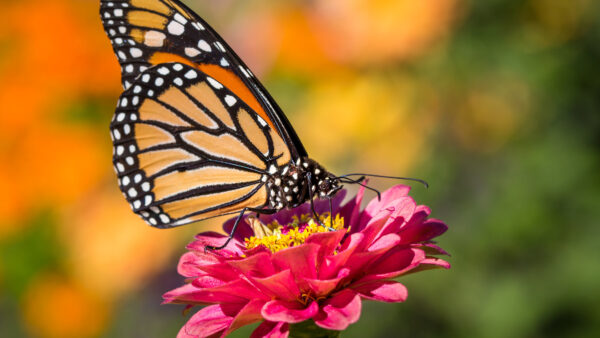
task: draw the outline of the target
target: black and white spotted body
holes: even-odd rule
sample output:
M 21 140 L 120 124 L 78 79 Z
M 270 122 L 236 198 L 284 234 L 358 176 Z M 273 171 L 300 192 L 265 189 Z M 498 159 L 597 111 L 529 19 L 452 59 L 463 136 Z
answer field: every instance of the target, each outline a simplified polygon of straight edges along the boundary
M 269 201 L 267 207 L 277 210 L 288 208 L 294 208 L 304 203 L 312 197 L 317 198 L 326 198 L 334 196 L 336 192 L 342 188 L 338 178 L 331 174 L 315 161 L 309 158 L 305 157 L 282 167 L 276 167 L 274 164 L 270 169 L 269 175 L 265 177 L 269 197 Z

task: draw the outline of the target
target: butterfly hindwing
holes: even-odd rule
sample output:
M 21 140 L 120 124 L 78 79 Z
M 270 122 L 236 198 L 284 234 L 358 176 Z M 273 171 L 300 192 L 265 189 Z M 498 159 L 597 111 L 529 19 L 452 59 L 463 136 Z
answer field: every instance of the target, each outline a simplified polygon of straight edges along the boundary
M 114 163 L 119 179 L 120 187 L 135 212 L 141 215 L 149 224 L 159 227 L 171 227 L 218 215 L 241 210 L 245 207 L 260 208 L 267 202 L 266 176 L 273 165 L 281 167 L 291 160 L 290 152 L 283 139 L 262 117 L 223 84 L 200 70 L 181 63 L 169 63 L 152 67 L 142 73 L 121 96 L 111 126 L 111 130 L 114 146 Z

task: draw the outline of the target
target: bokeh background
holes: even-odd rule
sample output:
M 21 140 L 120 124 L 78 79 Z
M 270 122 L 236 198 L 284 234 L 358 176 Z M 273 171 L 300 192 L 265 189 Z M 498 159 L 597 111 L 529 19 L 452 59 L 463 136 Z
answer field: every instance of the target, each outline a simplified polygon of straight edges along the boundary
M 407 303 L 390 305 L 365 302 L 361 320 L 346 331 L 343 337 L 600 337 L 600 41 L 600 3 L 592 0 L 427 0 L 187 0 L 189 5 L 221 32 L 273 94 L 295 126 L 310 154 L 335 173 L 364 172 L 420 177 L 430 182 L 429 190 L 415 184 L 413 194 L 419 203 L 431 205 L 434 215 L 451 226 L 438 243 L 451 253 L 452 270 L 423 272 L 403 279 L 410 291 Z M 220 220 L 167 231 L 150 228 L 133 215 L 118 190 L 111 163 L 111 147 L 108 126 L 120 90 L 118 65 L 98 18 L 98 0 L 2 0 L 0 14 L 0 337 L 173 337 L 186 319 L 180 306 L 160 305 L 162 294 L 184 282 L 176 273 L 177 259 L 197 231 L 218 227 Z M 372 180 L 373 185 L 382 189 L 396 182 Z M 246 337 L 252 328 L 244 328 L 234 336 Z

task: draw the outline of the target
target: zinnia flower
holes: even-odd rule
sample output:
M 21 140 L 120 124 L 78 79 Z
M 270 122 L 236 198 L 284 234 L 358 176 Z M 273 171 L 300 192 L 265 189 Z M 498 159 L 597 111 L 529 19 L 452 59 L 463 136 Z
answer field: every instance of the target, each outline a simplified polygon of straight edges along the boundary
M 224 336 L 245 325 L 263 321 L 254 331 L 251 337 L 287 337 L 290 332 L 318 330 L 334 336 L 359 319 L 363 299 L 387 302 L 403 302 L 407 297 L 406 287 L 393 279 L 405 274 L 432 268 L 450 268 L 448 262 L 431 256 L 448 254 L 430 240 L 445 232 L 447 227 L 442 221 L 427 218 L 431 211 L 425 206 L 418 206 L 408 194 L 410 187 L 399 185 L 384 192 L 380 200 L 376 198 L 369 202 L 364 211 L 360 210 L 364 189 L 353 199 L 341 207 L 345 192 L 340 192 L 332 202 L 333 217 L 329 217 L 329 204 L 325 201 L 315 201 L 316 212 L 321 215 L 322 227 L 312 218 L 309 204 L 275 214 L 245 217 L 228 246 L 219 251 L 206 251 L 205 246 L 218 246 L 224 243 L 226 236 L 209 232 L 197 235 L 195 241 L 188 245 L 189 252 L 182 256 L 178 268 L 180 274 L 188 278 L 186 285 L 164 294 L 165 303 L 187 304 L 188 308 L 208 305 L 194 314 L 180 331 L 178 337 Z M 229 231 L 235 219 L 225 222 L 224 228 Z

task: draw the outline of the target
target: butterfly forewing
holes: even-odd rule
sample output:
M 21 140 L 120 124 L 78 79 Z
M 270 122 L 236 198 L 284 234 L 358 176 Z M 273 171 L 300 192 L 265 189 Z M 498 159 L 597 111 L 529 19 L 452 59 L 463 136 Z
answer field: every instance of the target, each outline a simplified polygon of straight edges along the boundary
M 111 126 L 111 130 L 114 146 L 114 165 L 118 175 L 120 187 L 135 212 L 141 215 L 149 224 L 159 227 L 169 227 L 240 210 L 246 207 L 261 208 L 267 201 L 266 179 L 271 165 L 283 166 L 291 160 L 289 150 L 282 138 L 266 121 L 226 86 L 200 70 L 182 63 L 168 63 L 152 67 L 141 74 L 121 96 Z
M 231 90 L 279 133 L 288 145 L 294 158 L 306 157 L 306 152 L 289 122 L 276 103 L 248 68 L 222 38 L 201 18 L 179 1 L 173 0 L 131 0 L 109 1 L 102 0 L 100 13 L 105 30 L 111 41 L 122 68 L 122 83 L 126 90 L 138 75 L 151 66 L 169 62 L 180 62 L 199 69 L 225 85 Z

